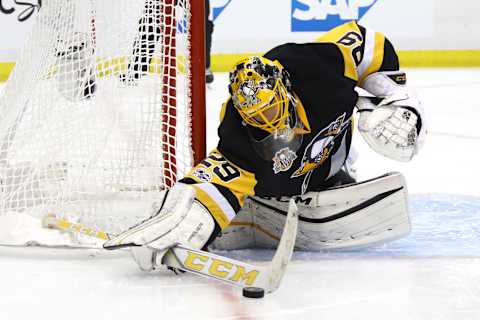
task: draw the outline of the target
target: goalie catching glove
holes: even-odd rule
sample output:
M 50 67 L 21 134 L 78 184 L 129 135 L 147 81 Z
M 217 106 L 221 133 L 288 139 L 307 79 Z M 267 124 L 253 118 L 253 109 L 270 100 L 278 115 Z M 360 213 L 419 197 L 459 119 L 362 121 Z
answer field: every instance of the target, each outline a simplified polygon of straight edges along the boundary
M 361 134 L 370 147 L 380 154 L 392 159 L 405 162 L 410 161 L 414 155 L 418 153 L 423 144 L 426 132 L 423 114 L 423 109 L 415 93 L 410 89 L 405 86 L 405 74 L 399 71 L 392 72 L 378 72 L 370 75 L 362 82 L 361 87 L 373 94 L 376 98 L 359 97 L 357 107 L 360 112 L 358 127 Z M 383 99 L 377 104 L 373 102 L 378 98 Z
M 122 233 L 103 244 L 105 249 L 111 250 L 130 246 L 133 257 L 141 269 L 145 271 L 151 271 L 156 269 L 162 262 L 162 260 L 168 249 L 178 244 L 182 244 L 197 249 L 202 249 L 217 232 L 216 223 L 208 210 L 199 202 L 195 198 L 195 191 L 193 187 L 182 183 L 178 183 L 167 192 L 161 204 L 154 204 L 153 209 L 153 214 L 150 218 Z

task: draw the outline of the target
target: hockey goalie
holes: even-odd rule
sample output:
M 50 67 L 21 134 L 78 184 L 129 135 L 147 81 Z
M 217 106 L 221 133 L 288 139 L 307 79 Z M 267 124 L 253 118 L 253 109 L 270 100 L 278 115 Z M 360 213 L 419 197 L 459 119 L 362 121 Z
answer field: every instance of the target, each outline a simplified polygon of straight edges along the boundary
M 133 256 L 142 270 L 153 270 L 163 264 L 164 255 L 170 247 L 180 243 L 198 249 L 205 248 L 234 249 L 254 247 L 273 248 L 281 235 L 289 199 L 294 198 L 298 205 L 299 222 L 295 248 L 299 250 L 315 250 L 362 247 L 387 242 L 404 236 L 410 232 L 406 185 L 402 174 L 392 173 L 363 182 L 356 182 L 352 167 L 353 153 L 351 149 L 354 111 L 358 110 L 358 130 L 371 148 L 382 155 L 400 161 L 410 161 L 421 148 L 426 132 L 422 107 L 413 90 L 407 86 L 405 73 L 399 70 L 398 58 L 390 41 L 380 34 L 350 21 L 328 32 L 314 42 L 299 44 L 289 43 L 273 48 L 263 56 L 255 56 L 238 62 L 230 73 L 229 98 L 222 107 L 218 146 L 155 204 L 150 218 L 106 242 L 104 248 L 132 247 Z M 358 97 L 357 86 L 371 94 L 372 98 Z

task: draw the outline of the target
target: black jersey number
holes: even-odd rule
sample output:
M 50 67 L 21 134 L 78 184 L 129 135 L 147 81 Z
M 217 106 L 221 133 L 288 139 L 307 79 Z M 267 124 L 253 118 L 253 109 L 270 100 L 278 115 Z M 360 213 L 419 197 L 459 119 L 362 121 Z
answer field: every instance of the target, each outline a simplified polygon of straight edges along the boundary
M 229 182 L 237 178 L 241 175 L 240 171 L 232 165 L 223 157 L 219 155 L 212 153 L 204 160 L 200 163 L 207 168 L 213 167 L 212 171 L 218 178 L 224 182 Z
M 352 31 L 346 33 L 341 39 L 336 42 L 345 46 L 355 46 L 352 50 L 352 56 L 357 66 L 359 65 L 362 59 L 362 45 L 363 39 L 362 35 L 356 32 Z
M 362 35 L 356 32 L 352 31 L 351 31 L 347 33 L 336 43 L 339 43 L 346 46 L 351 46 L 357 43 L 357 44 L 362 42 L 364 40 L 363 39 Z

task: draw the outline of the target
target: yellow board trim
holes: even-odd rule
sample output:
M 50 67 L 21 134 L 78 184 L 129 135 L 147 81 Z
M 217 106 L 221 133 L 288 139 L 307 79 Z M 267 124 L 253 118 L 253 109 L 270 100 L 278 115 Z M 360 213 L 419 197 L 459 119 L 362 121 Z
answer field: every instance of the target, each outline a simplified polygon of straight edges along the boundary
M 211 67 L 212 71 L 217 72 L 229 72 L 233 69 L 237 62 L 243 60 L 252 56 L 260 56 L 265 53 L 253 53 L 224 54 L 216 54 L 212 55 L 211 60 Z
M 115 57 L 117 58 L 108 59 L 98 58 L 96 61 L 96 73 L 98 77 L 105 77 L 110 76 L 116 74 L 124 73 L 127 68 L 128 62 L 126 57 Z M 12 70 L 15 64 L 14 62 L 9 62 L 1 63 L 0 61 L 0 81 L 6 81 Z M 161 59 L 155 58 L 150 62 L 149 73 L 162 74 Z M 185 72 L 185 56 L 177 56 L 177 69 L 180 74 Z M 48 70 L 47 74 L 47 78 L 52 77 L 56 73 L 58 69 L 58 65 L 51 65 Z
M 14 67 L 15 63 L 13 62 L 0 62 L 0 81 L 6 81 Z
M 398 53 L 401 67 L 408 67 L 412 68 L 421 67 L 433 68 L 446 67 L 456 68 L 457 67 L 480 67 L 480 50 L 415 50 L 413 51 L 399 51 Z
M 406 51 L 398 51 L 401 68 L 476 68 L 480 67 L 480 50 L 408 50 Z M 264 53 L 252 52 L 253 53 L 229 54 L 216 54 L 212 55 L 212 70 L 215 72 L 229 72 L 238 61 L 254 55 L 261 55 Z M 15 62 L 0 62 L 0 81 L 6 81 L 14 66 Z

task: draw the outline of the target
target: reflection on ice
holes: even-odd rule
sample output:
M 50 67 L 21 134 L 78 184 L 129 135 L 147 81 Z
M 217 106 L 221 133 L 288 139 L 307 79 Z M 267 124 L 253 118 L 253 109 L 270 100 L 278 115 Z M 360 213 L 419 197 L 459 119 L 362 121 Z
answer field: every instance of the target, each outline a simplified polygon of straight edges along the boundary
M 292 260 L 314 260 L 340 258 L 385 257 L 480 257 L 480 198 L 456 195 L 430 194 L 412 195 L 410 199 L 410 213 L 412 221 L 412 232 L 408 237 L 379 246 L 354 250 L 330 251 L 311 253 L 313 252 L 295 252 Z M 238 250 L 233 252 L 221 252 L 238 259 L 257 260 L 270 260 L 274 252 L 270 250 Z

